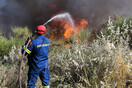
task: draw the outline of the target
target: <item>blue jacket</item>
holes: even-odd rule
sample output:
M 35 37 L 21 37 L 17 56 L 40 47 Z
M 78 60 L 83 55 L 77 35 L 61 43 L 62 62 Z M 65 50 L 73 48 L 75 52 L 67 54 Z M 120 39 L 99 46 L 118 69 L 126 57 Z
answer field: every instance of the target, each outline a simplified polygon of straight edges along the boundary
M 29 68 L 31 68 L 37 71 L 39 71 L 45 68 L 48 68 L 48 56 L 49 46 L 49 42 L 48 38 L 44 37 L 46 36 L 40 35 L 42 36 L 37 36 L 34 40 L 30 41 L 32 42 L 31 46 L 30 43 L 28 47 L 27 46 L 26 54 L 28 54 L 28 62 Z M 23 54 L 25 47 L 25 45 L 23 45 L 21 51 Z M 44 39 L 44 43 L 43 41 Z

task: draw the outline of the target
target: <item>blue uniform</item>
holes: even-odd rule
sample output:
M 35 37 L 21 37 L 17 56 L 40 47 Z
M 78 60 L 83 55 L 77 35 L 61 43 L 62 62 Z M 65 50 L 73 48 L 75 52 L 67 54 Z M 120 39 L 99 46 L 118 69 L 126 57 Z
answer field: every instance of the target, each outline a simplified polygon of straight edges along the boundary
M 46 36 L 40 35 L 42 36 L 37 36 L 33 41 L 32 39 L 32 44 L 27 47 L 26 54 L 28 54 L 28 63 L 29 67 L 28 78 L 28 88 L 34 88 L 37 80 L 38 75 L 39 76 L 42 82 L 42 84 L 45 88 L 49 88 L 49 77 L 48 62 L 48 54 L 49 46 L 49 42 L 48 38 L 44 37 Z M 25 47 L 25 46 L 24 44 L 21 50 L 23 54 Z

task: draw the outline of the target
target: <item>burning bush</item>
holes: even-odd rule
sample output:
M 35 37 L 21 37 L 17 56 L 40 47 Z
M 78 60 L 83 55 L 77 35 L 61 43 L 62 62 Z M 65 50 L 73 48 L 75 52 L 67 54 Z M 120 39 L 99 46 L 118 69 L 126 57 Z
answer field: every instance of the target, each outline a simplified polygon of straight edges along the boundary
M 83 30 L 87 25 L 88 24 L 86 20 L 84 19 L 79 19 L 75 20 L 73 24 L 75 23 L 75 29 L 72 24 L 72 22 L 71 24 L 68 20 L 62 19 L 58 19 L 50 23 L 50 27 L 51 27 L 49 32 L 47 33 L 49 34 L 50 32 L 50 35 L 48 35 L 48 36 L 53 39 L 57 38 L 58 39 L 63 38 L 61 39 L 66 39 L 70 37 L 70 36 L 74 36 L 75 37 L 77 33 L 78 35 L 80 31 L 84 31 Z

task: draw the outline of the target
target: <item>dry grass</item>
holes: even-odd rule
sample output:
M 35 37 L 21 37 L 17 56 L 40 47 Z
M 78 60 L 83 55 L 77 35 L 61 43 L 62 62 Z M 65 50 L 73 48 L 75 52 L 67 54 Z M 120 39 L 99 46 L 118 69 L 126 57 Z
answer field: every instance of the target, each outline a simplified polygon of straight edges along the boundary
M 111 83 L 112 84 L 111 87 L 113 88 L 117 87 L 120 88 L 124 88 L 128 85 L 126 84 L 129 79 L 128 77 L 131 73 L 132 74 L 131 70 L 129 66 L 129 63 L 127 61 L 123 60 L 122 54 L 120 51 L 119 54 L 116 58 L 117 58 L 115 62 L 115 64 L 113 70 L 110 74 L 105 76 L 105 82 L 107 83 Z M 130 79 L 132 80 L 131 77 Z

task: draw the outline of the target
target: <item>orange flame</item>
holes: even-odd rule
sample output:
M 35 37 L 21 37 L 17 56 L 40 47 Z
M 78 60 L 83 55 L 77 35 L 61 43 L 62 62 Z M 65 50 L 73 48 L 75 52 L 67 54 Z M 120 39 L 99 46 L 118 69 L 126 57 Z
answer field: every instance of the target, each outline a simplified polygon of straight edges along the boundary
M 70 21 L 60 19 L 56 19 L 58 20 L 52 22 L 51 25 L 53 27 L 55 27 L 59 29 L 64 29 L 63 32 L 64 33 L 63 36 L 60 37 L 63 37 L 65 39 L 66 39 L 70 36 L 76 36 L 74 34 L 74 30 L 69 22 Z M 77 18 L 79 19 L 74 20 L 76 32 L 78 32 L 78 33 L 84 29 L 88 23 L 87 22 L 85 19 L 81 19 Z M 63 10 L 58 7 L 57 6 L 55 3 L 50 3 L 49 2 L 48 7 L 54 10 L 54 13 L 51 14 L 51 17 L 55 16 L 55 14 L 61 13 Z M 52 36 L 51 34 L 51 38 L 55 38 L 56 36 L 54 35 L 56 35 L 54 32 Z M 58 34 L 57 35 L 61 32 L 60 31 L 56 33 Z
M 64 32 L 64 33 L 62 37 L 65 39 L 66 39 L 71 36 L 76 36 L 74 34 L 74 30 L 69 22 L 70 21 L 59 19 L 58 19 L 50 24 L 52 25 L 50 26 L 58 27 L 59 25 L 59 29 L 65 29 L 63 30 Z M 76 33 L 77 31 L 78 33 L 84 29 L 88 23 L 87 22 L 85 19 L 80 19 L 82 20 L 79 19 L 75 21 L 74 20 L 75 26 Z M 52 36 L 51 34 L 51 38 L 55 38 L 55 37 L 54 33 Z
M 50 36 L 53 40 L 55 37 L 54 34 Z
M 88 24 L 86 20 L 84 19 L 83 19 L 79 20 L 80 21 L 76 24 L 76 28 L 79 33 L 81 28 L 82 31 L 86 26 Z
M 70 22 L 67 22 L 64 27 L 65 31 L 64 36 L 64 38 L 68 38 L 70 36 L 74 36 L 73 32 L 74 34 L 74 30 L 69 23 Z M 80 19 L 82 20 L 78 20 L 80 21 L 76 23 L 75 21 L 76 25 L 75 23 L 75 27 L 78 33 L 79 31 L 80 33 L 80 28 L 82 30 L 86 27 L 87 23 L 88 22 L 84 19 Z
M 73 36 L 73 32 L 74 30 L 73 29 L 68 22 L 67 22 L 64 27 L 65 31 L 64 36 L 64 38 L 68 38 L 69 36 Z

